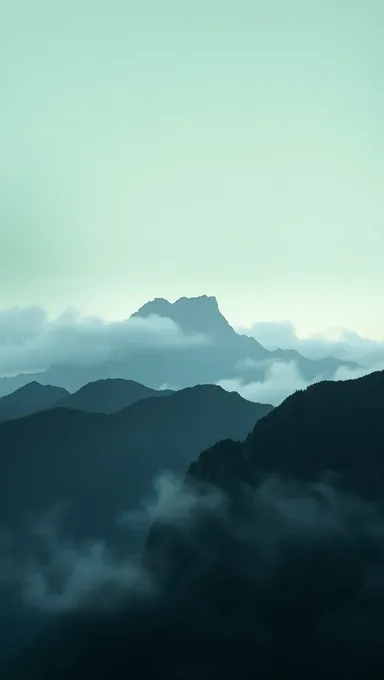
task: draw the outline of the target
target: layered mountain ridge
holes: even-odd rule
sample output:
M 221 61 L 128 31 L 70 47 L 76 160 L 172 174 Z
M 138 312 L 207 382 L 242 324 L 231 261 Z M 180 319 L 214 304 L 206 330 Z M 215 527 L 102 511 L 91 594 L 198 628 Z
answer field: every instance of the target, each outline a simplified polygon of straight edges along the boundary
M 316 378 L 331 379 L 339 368 L 357 369 L 357 364 L 330 357 L 316 360 L 307 359 L 294 350 L 266 350 L 256 339 L 236 332 L 221 313 L 216 298 L 208 295 L 192 298 L 183 297 L 172 303 L 162 298 L 156 298 L 144 305 L 132 315 L 131 319 L 158 316 L 170 319 L 179 327 L 186 337 L 199 334 L 206 337 L 206 341 L 199 344 L 181 344 L 178 348 L 168 345 L 130 349 L 128 341 L 124 356 L 115 357 L 101 363 L 82 365 L 78 363 L 56 364 L 39 373 L 31 374 L 21 374 L 12 378 L 0 378 L 0 396 L 8 394 L 30 381 L 60 386 L 71 392 L 77 391 L 87 383 L 104 379 L 117 378 L 133 380 L 154 389 L 161 389 L 165 384 L 177 389 L 203 383 L 215 383 L 222 380 L 240 380 L 246 383 L 265 380 L 272 363 L 294 364 L 304 380 L 312 380 Z
M 64 619 L 42 642 L 6 669 L 10 680 L 33 680 L 44 676 L 64 680 L 69 674 L 73 680 L 109 672 L 113 660 L 117 680 L 138 669 L 141 678 L 152 678 L 154 666 L 172 680 L 226 678 L 249 680 L 257 675 L 273 680 L 292 674 L 298 678 L 309 677 L 319 680 L 326 674 L 336 678 L 382 678 L 384 667 L 382 639 L 384 592 L 382 576 L 384 561 L 382 542 L 384 519 L 383 494 L 384 468 L 384 371 L 341 383 L 326 381 L 297 392 L 258 421 L 243 443 L 228 437 L 203 451 L 189 467 L 179 502 L 185 493 L 192 512 L 184 522 L 174 523 L 165 518 L 155 521 L 148 536 L 144 564 L 162 584 L 152 597 L 129 601 L 114 614 L 100 612 L 90 624 L 86 609 Z M 162 405 L 177 395 L 158 401 Z
M 92 552 L 88 553 L 88 546 L 96 545 L 96 563 L 100 549 L 123 556 L 143 546 L 151 515 L 145 509 L 156 501 L 156 480 L 163 475 L 166 490 L 174 476 L 183 478 L 190 462 L 205 448 L 218 440 L 229 437 L 243 439 L 253 427 L 255 421 L 270 411 L 273 406 L 250 402 L 215 385 L 202 385 L 161 396 L 136 385 L 134 392 L 148 395 L 125 408 L 109 414 L 63 407 L 53 408 L 0 424 L 0 538 L 11 542 L 0 543 L 0 659 L 10 654 L 11 649 L 33 638 L 36 631 L 52 617 L 50 610 L 44 615 L 24 601 L 23 578 L 17 576 L 37 564 L 32 571 L 30 586 L 38 599 L 47 597 L 64 597 L 67 574 L 75 564 L 77 546 L 87 554 L 92 572 Z M 49 529 L 48 539 L 41 536 L 36 526 L 40 522 Z M 99 385 L 92 384 L 91 391 L 100 404 Z M 55 578 L 45 583 L 45 569 L 54 572 Z M 129 519 L 132 512 L 139 513 L 140 520 Z M 10 574 L 6 568 L 16 560 Z M 132 397 L 131 385 L 125 386 Z M 84 392 L 80 402 L 84 408 Z M 104 570 L 103 562 L 96 570 Z
M 39 411 L 47 409 L 58 402 L 69 397 L 69 392 L 63 388 L 50 385 L 42 385 L 35 381 L 31 381 L 14 392 L 0 398 L 0 422 L 26 416 Z

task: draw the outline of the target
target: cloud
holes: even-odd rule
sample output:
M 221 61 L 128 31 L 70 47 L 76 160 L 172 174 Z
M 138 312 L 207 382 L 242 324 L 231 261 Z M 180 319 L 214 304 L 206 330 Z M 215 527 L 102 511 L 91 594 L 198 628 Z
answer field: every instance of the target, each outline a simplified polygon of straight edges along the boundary
M 58 539 L 60 512 L 56 510 L 35 525 L 35 533 L 45 542 L 46 559 L 27 560 L 22 592 L 29 606 L 49 612 L 88 612 L 85 624 L 88 630 L 91 619 L 97 627 L 96 639 L 87 640 L 84 650 L 71 634 L 66 642 L 62 629 L 45 642 L 43 655 L 57 654 L 58 643 L 63 664 L 69 656 L 86 655 L 91 644 L 92 654 L 87 657 L 87 678 L 97 671 L 101 676 L 110 666 L 111 658 L 118 659 L 122 675 L 139 664 L 141 677 L 153 677 L 153 663 L 172 680 L 197 677 L 204 679 L 235 677 L 243 679 L 253 677 L 257 668 L 267 666 L 272 677 L 283 677 L 288 669 L 305 667 L 316 658 L 316 667 L 311 667 L 311 677 L 322 678 L 326 669 L 334 677 L 346 668 L 357 672 L 356 677 L 368 677 L 382 650 L 381 612 L 384 600 L 384 523 L 378 508 L 358 497 L 336 489 L 331 478 L 324 475 L 315 483 L 306 484 L 274 475 L 264 478 L 256 489 L 242 484 L 230 499 L 217 489 L 186 484 L 170 475 L 162 475 L 155 483 L 153 497 L 145 501 L 137 514 L 125 517 L 126 521 L 153 521 L 154 553 L 165 556 L 166 578 L 160 582 L 149 566 L 114 557 L 104 543 L 87 542 L 81 545 Z M 83 663 L 71 670 L 74 680 L 85 676 Z M 109 615 L 110 610 L 119 612 L 119 616 Z M 35 677 L 28 666 L 28 677 Z
M 115 607 L 129 595 L 148 596 L 152 591 L 153 583 L 135 555 L 129 555 L 124 558 L 115 556 L 112 548 L 103 541 L 90 540 L 82 542 L 61 538 L 60 533 L 60 521 L 67 508 L 57 505 L 37 522 L 29 524 L 27 538 L 8 534 L 6 545 L 0 546 L 0 583 L 16 586 L 19 590 L 24 604 L 28 607 L 50 613 L 61 613 L 85 606 L 100 609 Z M 18 551 L 12 550 L 18 541 Z
M 250 401 L 261 403 L 267 403 L 277 406 L 291 394 L 298 390 L 306 389 L 309 385 L 324 380 L 319 376 L 310 381 L 304 379 L 295 361 L 285 363 L 268 360 L 267 369 L 263 380 L 246 382 L 243 378 L 235 379 L 227 379 L 218 381 L 217 384 L 229 391 L 236 391 L 244 398 Z M 353 369 L 343 366 L 338 368 L 332 377 L 332 380 L 346 380 L 361 377 L 375 370 L 379 370 L 384 367 L 384 363 L 376 368 L 369 368 Z M 254 368 L 257 363 L 249 359 L 242 362 L 240 367 L 237 364 L 237 368 Z
M 44 566 L 37 560 L 30 559 L 23 582 L 23 595 L 27 604 L 36 608 L 52 612 L 60 612 L 72 610 L 81 605 L 87 605 L 99 608 L 115 606 L 130 592 L 149 592 L 150 580 L 146 578 L 141 567 L 132 560 L 119 560 L 113 557 L 111 550 L 102 542 L 89 542 L 79 546 L 73 543 L 56 541 L 48 546 L 50 559 L 48 565 Z
M 309 485 L 276 477 L 266 478 L 257 489 L 243 487 L 237 511 L 232 512 L 228 503 L 225 512 L 214 509 L 205 515 L 193 532 L 181 528 L 179 536 L 173 534 L 168 552 L 170 557 L 168 589 L 161 604 L 168 637 L 177 642 L 169 651 L 169 657 L 180 655 L 179 667 L 185 669 L 195 662 L 203 677 L 230 677 L 240 657 L 244 664 L 237 667 L 237 677 L 252 677 L 258 665 L 266 664 L 272 674 L 278 668 L 284 671 L 307 655 L 317 659 L 319 648 L 324 655 L 318 663 L 331 670 L 334 663 L 347 664 L 361 663 L 361 654 L 367 664 L 381 649 L 380 620 L 375 618 L 381 609 L 384 592 L 380 571 L 384 566 L 383 538 L 384 530 L 383 519 L 375 507 L 350 494 L 338 492 L 325 478 Z M 171 622 L 165 612 L 171 610 Z
M 154 492 L 151 496 L 143 500 L 139 508 L 124 514 L 119 521 L 123 525 L 143 527 L 149 529 L 153 522 L 179 525 L 180 523 L 184 525 L 196 517 L 200 510 L 218 510 L 224 505 L 224 497 L 219 490 L 214 487 L 206 489 L 204 494 L 197 494 L 195 489 L 171 472 L 163 472 L 153 481 Z
M 244 398 L 250 401 L 262 403 L 269 403 L 275 406 L 279 405 L 284 399 L 297 390 L 305 389 L 309 383 L 302 376 L 295 362 L 291 362 L 286 364 L 281 362 L 274 362 L 268 367 L 264 380 L 250 382 L 246 382 L 242 379 L 235 379 L 221 380 L 217 384 L 229 391 L 237 391 Z
M 60 613 L 87 606 L 96 609 L 121 606 L 130 596 L 143 597 L 154 596 L 156 589 L 155 579 L 143 568 L 138 555 L 128 553 L 124 556 L 114 554 L 113 548 L 102 540 L 81 542 L 61 537 L 60 526 L 70 506 L 59 502 L 37 521 L 28 520 L 26 524 L 26 538 L 4 530 L 0 531 L 0 583 L 13 583 L 19 587 L 23 601 L 29 607 L 51 613 Z M 122 514 L 117 520 L 118 524 L 128 530 L 136 527 L 145 535 L 153 522 L 176 527 L 192 525 L 203 511 L 218 511 L 224 505 L 224 496 L 218 489 L 204 486 L 198 490 L 171 473 L 165 472 L 153 480 L 153 492 L 133 511 Z M 18 541 L 17 558 L 13 548 Z
M 264 347 L 273 350 L 279 348 L 288 349 L 295 348 L 298 340 L 295 327 L 293 323 L 289 321 L 283 321 L 279 322 L 261 322 L 255 323 L 249 328 L 242 328 L 241 332 L 256 338 Z
M 272 475 L 265 478 L 256 490 L 245 490 L 248 500 L 248 510 L 253 518 L 257 518 L 257 522 L 254 526 L 254 536 L 258 542 L 266 536 L 268 541 L 281 542 L 283 538 L 289 540 L 312 541 L 327 540 L 331 537 L 342 538 L 346 533 L 350 536 L 362 530 L 377 539 L 384 538 L 384 526 L 374 506 L 351 494 L 337 491 L 327 479 L 326 474 L 316 483 L 301 484 L 294 480 L 283 480 L 277 475 Z
M 235 365 L 235 369 L 240 371 L 244 371 L 256 369 L 262 369 L 269 368 L 275 363 L 275 359 L 267 359 L 269 358 L 264 359 L 256 360 L 249 357 L 244 358 L 239 360 Z
M 350 369 L 345 366 L 340 366 L 335 372 L 333 378 L 335 380 L 348 380 L 357 378 L 362 377 L 376 371 L 384 370 L 384 361 L 382 362 L 378 362 L 375 366 L 368 368 L 354 369 Z
M 57 318 L 50 318 L 44 310 L 38 307 L 14 308 L 0 312 L 0 375 L 14 375 L 21 372 L 31 372 L 43 370 L 56 363 L 75 362 L 83 364 L 104 362 L 111 359 L 118 360 L 135 351 L 163 347 L 181 348 L 195 346 L 209 342 L 208 338 L 202 333 L 185 334 L 177 324 L 170 319 L 153 316 L 145 318 L 132 317 L 124 321 L 108 322 L 96 317 L 84 316 L 73 310 L 69 310 Z
M 363 337 L 351 330 L 343 328 L 330 328 L 321 333 L 314 333 L 303 339 L 297 335 L 297 331 L 293 323 L 289 321 L 255 323 L 248 329 L 242 329 L 242 333 L 255 337 L 266 349 L 274 350 L 278 348 L 285 349 L 294 349 L 310 359 L 318 359 L 330 356 L 347 361 L 353 361 L 372 368 L 384 363 L 384 342 Z
M 239 487 L 236 504 L 206 506 L 192 527 L 183 503 L 178 505 L 183 521 L 169 523 L 169 529 L 162 523 L 155 528 L 163 538 L 154 550 L 166 550 L 168 575 L 161 591 L 153 598 L 144 598 L 137 608 L 125 601 L 124 616 L 116 620 L 98 618 L 98 638 L 103 644 L 94 644 L 86 666 L 89 677 L 96 668 L 102 673 L 110 664 L 111 654 L 117 656 L 122 674 L 140 663 L 141 677 L 151 677 L 155 658 L 157 670 L 174 679 L 228 677 L 251 678 L 257 668 L 268 667 L 271 677 L 283 677 L 289 669 L 305 668 L 316 659 L 316 667 L 311 666 L 311 677 L 324 677 L 325 669 L 334 678 L 344 669 L 357 671 L 355 677 L 367 677 L 362 672 L 370 673 L 382 651 L 381 616 L 384 592 L 383 519 L 377 508 L 355 496 L 337 491 L 326 478 L 309 485 L 273 476 L 264 479 L 258 488 Z M 78 552 L 79 582 L 83 585 L 88 565 L 101 563 L 100 550 Z M 61 654 L 73 653 L 71 637 Z M 169 495 L 163 489 L 159 496 Z

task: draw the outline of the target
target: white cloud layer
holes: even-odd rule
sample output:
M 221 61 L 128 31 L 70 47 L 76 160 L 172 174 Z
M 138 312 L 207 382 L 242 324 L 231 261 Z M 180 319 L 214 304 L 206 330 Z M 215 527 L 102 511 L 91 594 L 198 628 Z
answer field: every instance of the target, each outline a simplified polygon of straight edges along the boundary
M 295 361 L 285 364 L 281 362 L 273 362 L 267 369 L 265 379 L 261 381 L 245 382 L 241 379 L 220 380 L 217 384 L 229 391 L 236 391 L 244 398 L 250 401 L 263 403 L 267 403 L 277 406 L 295 391 L 304 389 L 311 384 L 321 381 L 323 377 L 318 377 L 310 381 L 306 381 L 302 376 Z M 384 368 L 384 361 L 383 364 L 373 368 L 365 368 L 354 370 L 344 367 L 340 367 L 335 373 L 332 380 L 346 380 L 361 377 L 373 371 Z
M 0 312 L 0 375 L 14 375 L 18 373 L 43 370 L 56 363 L 77 362 L 84 364 L 102 362 L 111 359 L 117 360 L 138 349 L 143 350 L 147 348 L 166 347 L 181 348 L 208 343 L 208 338 L 201 333 L 185 334 L 176 323 L 170 319 L 153 316 L 146 318 L 134 317 L 118 322 L 106 322 L 99 318 L 83 316 L 75 310 L 69 310 L 57 318 L 50 318 L 42 308 L 38 307 L 14 308 Z
M 299 336 L 293 323 L 289 321 L 279 322 L 258 322 L 253 324 L 251 328 L 242 330 L 242 332 L 256 338 L 265 348 L 273 350 L 278 348 L 287 349 L 295 349 L 308 358 L 317 359 L 330 356 L 344 360 L 354 361 L 368 367 L 373 367 L 384 363 L 384 342 L 363 337 L 351 330 L 343 328 L 329 328 L 321 333 L 314 333 L 305 338 Z

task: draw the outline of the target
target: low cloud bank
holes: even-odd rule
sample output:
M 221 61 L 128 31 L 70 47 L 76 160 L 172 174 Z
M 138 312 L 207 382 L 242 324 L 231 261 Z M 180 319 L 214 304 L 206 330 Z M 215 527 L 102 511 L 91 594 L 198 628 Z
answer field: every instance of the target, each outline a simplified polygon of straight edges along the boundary
M 209 339 L 202 333 L 185 334 L 176 323 L 170 319 L 153 316 L 146 318 L 134 317 L 118 322 L 107 322 L 97 317 L 83 316 L 71 309 L 53 320 L 40 306 L 28 308 L 14 308 L 0 312 L 0 375 L 13 375 L 24 372 L 29 373 L 45 369 L 54 364 L 69 362 L 84 364 L 95 364 L 110 360 L 119 360 L 138 350 L 167 347 L 178 348 L 189 347 L 207 343 Z
M 221 380 L 216 383 L 228 391 L 236 391 L 244 398 L 254 402 L 267 403 L 277 406 L 291 394 L 298 390 L 302 390 L 315 383 L 324 379 L 321 375 L 310 381 L 304 379 L 295 361 L 284 363 L 269 360 L 267 364 L 263 364 L 266 368 L 265 379 L 258 381 L 246 381 L 244 378 Z M 331 380 L 347 380 L 361 377 L 374 371 L 384 369 L 384 363 L 372 368 L 350 369 L 344 366 L 337 369 Z M 237 365 L 238 369 L 254 368 L 260 365 L 250 359 L 244 359 L 241 366 Z
M 242 329 L 242 332 L 255 338 L 267 349 L 274 350 L 278 348 L 285 349 L 294 349 L 310 359 L 318 359 L 330 356 L 346 361 L 353 361 L 368 367 L 373 368 L 379 364 L 384 365 L 384 342 L 364 337 L 351 330 L 343 328 L 329 329 L 322 333 L 314 333 L 303 339 L 297 335 L 297 331 L 293 323 L 289 321 L 263 322 L 254 323 L 250 329 Z

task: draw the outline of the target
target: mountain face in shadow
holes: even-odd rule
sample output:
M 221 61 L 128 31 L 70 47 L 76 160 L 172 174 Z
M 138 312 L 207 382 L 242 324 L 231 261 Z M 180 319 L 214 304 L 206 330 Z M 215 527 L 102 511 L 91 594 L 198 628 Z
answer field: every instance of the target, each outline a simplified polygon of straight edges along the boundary
M 294 350 L 280 350 L 268 351 L 252 337 L 236 333 L 221 313 L 215 297 L 200 296 L 195 298 L 181 298 L 173 303 L 163 299 L 156 299 L 143 305 L 132 317 L 147 318 L 154 315 L 171 319 L 188 336 L 199 334 L 203 336 L 204 342 L 182 346 L 165 345 L 158 347 L 144 347 L 133 350 L 128 344 L 122 355 L 102 364 L 83 366 L 76 364 L 55 365 L 41 373 L 0 379 L 0 395 L 9 393 L 31 380 L 37 380 L 42 384 L 52 384 L 62 386 L 70 392 L 77 391 L 87 383 L 114 378 L 133 380 L 159 390 L 166 384 L 179 388 L 188 387 L 198 384 L 213 384 L 221 380 L 241 379 L 246 383 L 264 380 L 273 362 L 294 363 L 305 381 L 319 376 L 325 379 L 331 378 L 339 367 L 358 368 L 355 363 L 332 358 L 316 360 L 307 359 Z
M 136 402 L 151 397 L 160 397 L 172 395 L 172 390 L 154 390 L 134 381 L 116 378 L 112 378 L 89 383 L 73 394 L 68 395 L 56 403 L 54 407 L 62 407 L 89 412 L 109 414 L 114 413 L 130 406 Z
M 130 406 L 136 402 L 151 397 L 160 397 L 172 395 L 173 390 L 154 390 L 134 381 L 117 378 L 111 378 L 86 384 L 76 392 L 71 394 L 63 388 L 50 385 L 42 385 L 35 381 L 26 384 L 10 394 L 0 398 L 0 422 L 20 418 L 53 408 L 68 408 L 88 412 L 109 414 L 114 413 Z
M 147 318 L 154 315 L 164 318 L 168 318 L 175 322 L 186 334 L 202 333 L 221 340 L 229 338 L 233 338 L 235 332 L 220 311 L 216 298 L 212 296 L 203 295 L 198 297 L 190 298 L 184 297 L 180 298 L 173 303 L 163 298 L 156 298 L 152 301 L 148 302 L 138 309 L 131 317 L 136 317 Z M 259 345 L 261 354 L 266 351 Z
M 199 381 L 215 382 L 221 379 L 241 378 L 246 382 L 261 380 L 265 377 L 266 371 L 272 363 L 295 363 L 304 380 L 311 380 L 321 375 L 324 379 L 331 378 L 341 365 L 354 369 L 358 366 L 353 362 L 346 362 L 330 357 L 314 360 L 305 358 L 295 350 L 278 349 L 271 351 L 264 348 L 255 338 L 237 333 L 221 313 L 215 297 L 203 295 L 195 298 L 181 298 L 172 303 L 162 298 L 157 298 L 145 304 L 132 317 L 147 318 L 154 315 L 171 319 L 187 334 L 203 333 L 209 341 L 207 344 L 189 349 L 189 354 L 192 358 L 193 370 L 199 371 Z M 168 373 L 163 382 L 175 380 L 177 385 L 178 376 L 183 376 L 183 381 L 189 382 L 191 378 L 186 374 L 186 368 L 179 364 L 173 376 L 172 366 L 168 365 Z
M 384 372 L 380 372 L 353 381 L 320 383 L 293 395 L 259 421 L 243 443 L 227 439 L 204 451 L 190 466 L 183 490 L 179 490 L 178 508 L 189 499 L 191 513 L 181 523 L 164 516 L 151 527 L 143 564 L 158 584 L 153 597 L 129 598 L 122 608 L 106 612 L 99 609 L 92 615 L 87 607 L 74 612 L 36 646 L 7 670 L 9 679 L 104 677 L 114 664 L 114 678 L 124 678 L 133 673 L 147 679 L 160 672 L 172 680 L 226 678 L 316 678 L 382 678 L 384 669 L 383 631 L 384 627 L 384 524 L 383 497 L 384 449 Z
M 57 541 L 70 545 L 99 543 L 119 553 L 137 551 L 143 544 L 150 516 L 144 512 L 144 521 L 131 521 L 126 513 L 142 511 L 142 502 L 153 503 L 153 479 L 165 470 L 184 477 L 189 464 L 201 450 L 223 438 L 231 437 L 242 439 L 251 431 L 256 420 L 270 412 L 271 406 L 248 402 L 235 393 L 229 393 L 219 387 L 206 385 L 175 392 L 167 396 L 146 398 L 121 411 L 108 415 L 58 408 L 0 425 L 0 535 L 11 536 L 11 547 L 2 555 L 0 546 L 0 584 L 2 607 L 0 614 L 0 637 L 3 656 L 9 653 L 11 647 L 29 636 L 32 630 L 37 629 L 36 612 L 24 610 L 20 601 L 20 581 L 2 580 L 2 559 L 16 559 L 17 570 L 37 557 L 45 564 L 50 554 L 48 548 Z M 42 540 L 38 527 L 42 521 L 50 527 L 49 542 Z M 38 583 L 33 582 L 33 592 L 41 597 Z M 69 547 L 65 555 L 70 556 L 73 548 Z M 58 521 L 49 518 L 58 513 Z
M 371 502 L 380 501 L 384 488 L 384 420 L 383 415 L 384 371 L 379 371 L 358 379 L 334 382 L 324 381 L 294 393 L 256 425 L 242 445 L 240 455 L 233 455 L 227 464 L 233 466 L 232 477 L 257 486 L 265 476 L 278 474 L 286 479 L 294 479 L 304 483 L 313 483 L 322 475 L 331 475 L 332 485 L 345 492 L 356 494 Z M 220 485 L 220 479 L 217 475 L 218 469 L 213 462 L 216 458 L 222 462 L 220 443 L 201 455 L 196 463 L 191 464 L 190 473 L 194 476 Z M 223 480 L 228 481 L 229 477 L 224 473 Z
M 47 409 L 60 400 L 69 396 L 69 393 L 63 388 L 50 385 L 42 385 L 35 381 L 32 381 L 10 394 L 0 398 L 0 422 L 8 420 L 20 418 Z
M 201 450 L 221 439 L 229 437 L 243 439 L 252 428 L 257 419 L 267 414 L 274 407 L 245 401 L 236 393 L 229 393 L 219 387 L 206 385 L 186 389 L 161 398 L 155 397 L 144 399 L 123 410 L 109 415 L 83 412 L 65 408 L 57 408 L 15 421 L 4 423 L 0 426 L 0 517 L 2 522 L 22 522 L 27 513 L 44 513 L 58 503 L 72 503 L 84 506 L 80 513 L 85 532 L 99 531 L 101 515 L 114 522 L 117 514 L 136 504 L 150 487 L 154 475 L 166 468 L 184 475 L 189 464 Z M 78 531 L 81 523 L 78 518 L 75 524 Z
M 293 349 L 281 349 L 267 350 L 254 338 L 237 332 L 228 322 L 220 311 L 216 297 L 203 295 L 198 297 L 192 298 L 183 297 L 172 303 L 163 298 L 156 298 L 140 307 L 131 317 L 147 318 L 153 316 L 172 319 L 188 336 L 194 333 L 201 333 L 211 339 L 216 351 L 218 345 L 223 345 L 229 353 L 231 347 L 234 347 L 234 360 L 230 352 L 228 356 L 233 360 L 239 362 L 250 359 L 257 363 L 270 360 L 288 363 L 293 361 L 298 363 L 303 371 L 303 376 L 310 378 L 320 375 L 331 376 L 342 363 L 340 359 L 335 359 L 331 357 L 319 359 L 315 361 L 306 358 Z M 254 376 L 258 370 L 256 365 L 253 370 L 250 361 L 246 369 Z M 212 351 L 212 347 L 208 348 L 203 347 L 203 351 Z M 352 363 L 352 368 L 357 365 Z

